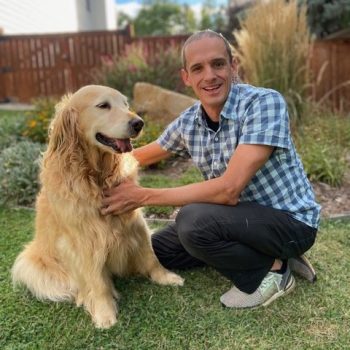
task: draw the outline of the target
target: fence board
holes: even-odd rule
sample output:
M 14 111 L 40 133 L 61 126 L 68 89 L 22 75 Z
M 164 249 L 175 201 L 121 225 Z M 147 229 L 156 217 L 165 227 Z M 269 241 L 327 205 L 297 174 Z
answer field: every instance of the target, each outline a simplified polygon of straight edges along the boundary
M 108 32 L 103 31 L 97 32 L 72 33 L 52 35 L 12 36 L 0 36 L 0 101 L 13 100 L 21 102 L 29 102 L 34 98 L 45 96 L 60 96 L 69 91 L 73 91 L 86 84 L 92 83 L 91 73 L 94 68 L 101 66 L 101 57 L 108 55 L 111 56 L 120 54 L 130 40 L 130 36 L 124 31 L 118 31 Z
M 311 63 L 311 67 L 314 75 L 313 82 L 313 98 L 321 103 L 329 106 L 334 110 L 350 112 L 350 39 L 334 39 L 330 40 L 320 41 L 316 42 L 313 48 Z
M 92 72 L 97 68 L 101 67 L 103 58 L 110 58 L 122 54 L 130 44 L 142 44 L 149 55 L 157 55 L 159 48 L 165 48 L 172 45 L 181 46 L 187 37 L 186 35 L 132 38 L 129 31 L 99 31 L 95 32 L 24 36 L 0 36 L 0 101 L 11 99 L 21 102 L 29 102 L 34 98 L 45 96 L 60 96 L 68 91 L 72 91 L 92 82 Z M 314 78 L 313 82 L 312 97 L 316 100 L 327 104 L 334 109 L 350 111 L 350 39 L 336 39 L 327 41 L 317 41 L 314 46 L 311 59 L 311 66 Z

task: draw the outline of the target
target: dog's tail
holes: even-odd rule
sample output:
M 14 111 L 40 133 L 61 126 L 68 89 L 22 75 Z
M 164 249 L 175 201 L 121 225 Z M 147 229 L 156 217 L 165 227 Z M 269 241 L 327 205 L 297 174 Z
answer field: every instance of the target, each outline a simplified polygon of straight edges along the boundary
M 41 300 L 46 299 L 54 301 L 70 301 L 74 299 L 76 289 L 68 277 L 62 266 L 59 264 L 58 260 L 36 247 L 35 242 L 30 242 L 20 254 L 17 258 L 12 268 L 12 278 L 14 285 L 25 285 L 31 292 L 34 296 Z

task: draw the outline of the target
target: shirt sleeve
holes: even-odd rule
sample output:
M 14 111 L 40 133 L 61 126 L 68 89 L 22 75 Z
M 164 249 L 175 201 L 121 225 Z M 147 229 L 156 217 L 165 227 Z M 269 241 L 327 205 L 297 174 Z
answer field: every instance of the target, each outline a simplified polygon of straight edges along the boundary
M 184 157 L 189 157 L 189 155 L 183 137 L 181 117 L 179 117 L 172 122 L 159 137 L 156 141 L 162 148 L 169 152 L 177 154 Z
M 258 144 L 267 145 L 284 148 L 289 148 L 289 119 L 286 102 L 282 96 L 276 91 L 270 90 L 255 98 L 246 111 L 241 128 L 241 134 L 239 144 Z

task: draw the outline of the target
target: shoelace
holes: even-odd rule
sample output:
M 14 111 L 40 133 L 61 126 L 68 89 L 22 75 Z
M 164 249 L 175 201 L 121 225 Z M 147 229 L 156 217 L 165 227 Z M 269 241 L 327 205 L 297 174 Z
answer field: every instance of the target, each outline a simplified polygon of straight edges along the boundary
M 263 280 L 259 288 L 262 294 L 269 288 L 272 283 L 275 283 L 278 290 L 280 290 L 280 282 L 276 280 L 276 278 L 275 274 L 271 273 L 269 273 Z

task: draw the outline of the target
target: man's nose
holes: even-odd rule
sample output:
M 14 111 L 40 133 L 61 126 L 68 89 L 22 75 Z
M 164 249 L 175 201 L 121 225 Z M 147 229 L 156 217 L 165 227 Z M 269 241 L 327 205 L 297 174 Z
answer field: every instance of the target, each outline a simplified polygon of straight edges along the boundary
M 211 80 L 216 77 L 215 71 L 214 71 L 212 67 L 208 66 L 206 68 L 205 66 L 204 73 L 204 79 L 207 80 Z

